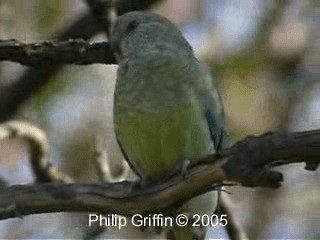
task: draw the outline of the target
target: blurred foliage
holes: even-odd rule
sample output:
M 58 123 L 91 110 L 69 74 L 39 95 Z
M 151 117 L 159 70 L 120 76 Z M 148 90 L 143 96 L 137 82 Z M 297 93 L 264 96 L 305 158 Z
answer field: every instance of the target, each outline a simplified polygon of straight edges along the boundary
M 260 66 L 265 62 L 264 58 L 264 54 L 260 51 L 253 54 L 249 51 L 248 51 L 243 54 L 234 56 L 227 60 L 227 61 L 220 64 L 214 64 L 213 68 L 214 68 L 216 73 L 221 77 L 229 76 L 231 75 L 236 76 L 242 81 L 246 82 L 251 74 Z
M 53 1 L 48 1 L 36 2 L 36 7 L 35 9 L 37 12 L 35 16 L 36 17 L 34 26 L 38 29 L 39 33 L 43 35 L 46 34 L 50 33 L 53 31 L 52 27 L 57 25 L 55 24 L 60 21 L 62 16 L 63 16 L 63 11 L 64 7 L 63 0 L 57 0 Z
M 59 95 L 63 94 L 67 86 L 70 85 L 70 81 L 67 81 L 66 77 L 62 74 L 58 74 L 45 86 L 42 89 L 38 94 L 33 96 L 31 100 L 31 104 L 33 109 L 37 112 L 37 116 L 41 118 L 37 120 L 39 121 L 43 127 L 48 128 L 49 120 L 48 110 L 49 106 L 52 102 L 53 98 L 59 97 Z

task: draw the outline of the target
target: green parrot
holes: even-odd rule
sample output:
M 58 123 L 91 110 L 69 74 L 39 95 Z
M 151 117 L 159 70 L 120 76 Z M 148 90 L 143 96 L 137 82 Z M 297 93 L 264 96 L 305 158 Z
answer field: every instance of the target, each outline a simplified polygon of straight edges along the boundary
M 193 161 L 205 157 L 226 146 L 228 136 L 224 121 L 223 106 L 215 82 L 211 76 L 210 71 L 195 58 L 192 48 L 177 27 L 166 19 L 153 13 L 141 12 L 128 12 L 121 16 L 115 22 L 110 39 L 110 44 L 116 55 L 119 66 L 117 73 L 117 78 L 114 95 L 114 126 L 117 140 L 126 159 L 132 168 L 143 181 L 150 182 L 162 181 L 171 176 L 182 166 L 184 161 Z M 213 214 L 217 206 L 217 191 L 212 191 L 190 200 L 181 207 L 180 211 L 190 214 Z M 200 239 L 205 237 L 206 231 L 205 227 L 193 227 L 189 225 L 185 227 L 173 226 L 168 232 L 167 237 L 175 239 Z

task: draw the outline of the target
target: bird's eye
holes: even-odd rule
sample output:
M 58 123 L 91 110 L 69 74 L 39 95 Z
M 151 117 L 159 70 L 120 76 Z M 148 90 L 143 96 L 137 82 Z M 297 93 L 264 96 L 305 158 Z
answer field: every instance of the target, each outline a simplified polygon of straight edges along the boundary
M 139 24 L 137 20 L 133 20 L 129 22 L 126 29 L 126 32 L 129 33 L 136 29 L 137 28 Z

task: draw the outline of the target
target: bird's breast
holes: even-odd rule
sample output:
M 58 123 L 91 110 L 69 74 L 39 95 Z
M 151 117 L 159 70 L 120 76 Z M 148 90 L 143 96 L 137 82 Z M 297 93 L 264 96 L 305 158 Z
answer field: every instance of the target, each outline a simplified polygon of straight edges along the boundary
M 160 108 L 153 111 L 146 111 L 140 108 L 133 107 L 129 108 L 119 106 L 115 106 L 114 115 L 115 130 L 119 142 L 128 159 L 135 171 L 145 178 L 157 179 L 161 179 L 174 173 L 182 160 L 186 159 L 191 160 L 206 156 L 214 151 L 207 124 L 199 108 L 188 104 L 175 105 L 168 108 Z

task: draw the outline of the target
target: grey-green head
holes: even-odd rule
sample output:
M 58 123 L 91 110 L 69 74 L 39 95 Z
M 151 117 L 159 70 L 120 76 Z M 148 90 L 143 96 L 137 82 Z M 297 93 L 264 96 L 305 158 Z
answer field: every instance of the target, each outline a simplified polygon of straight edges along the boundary
M 157 54 L 162 51 L 168 50 L 172 52 L 183 52 L 189 54 L 193 54 L 191 46 L 189 44 L 183 36 L 179 29 L 167 19 L 158 15 L 148 12 L 133 11 L 118 17 L 114 25 L 110 40 L 111 46 L 118 58 L 118 61 L 128 58 L 132 54 L 144 52 L 150 54 L 154 53 Z

